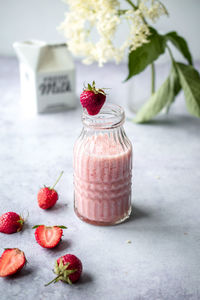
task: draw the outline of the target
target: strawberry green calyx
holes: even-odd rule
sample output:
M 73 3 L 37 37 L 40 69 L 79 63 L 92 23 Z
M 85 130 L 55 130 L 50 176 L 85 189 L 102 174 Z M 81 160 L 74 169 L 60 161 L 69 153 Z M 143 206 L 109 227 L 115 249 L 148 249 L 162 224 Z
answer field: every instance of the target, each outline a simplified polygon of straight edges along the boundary
M 62 229 L 67 229 L 67 227 L 63 225 L 56 225 L 56 227 L 58 227 Z
M 41 226 L 46 226 L 44 227 L 48 228 L 58 227 L 62 229 L 67 229 L 67 227 L 63 225 L 60 225 L 48 226 L 41 224 L 39 225 L 35 225 L 31 228 L 34 229 L 35 229 Z
M 20 219 L 16 222 L 19 223 L 19 229 L 18 227 L 17 232 L 21 231 L 25 221 L 20 215 Z
M 84 91 L 91 91 L 95 93 L 96 94 L 100 94 L 98 93 L 105 95 L 107 94 L 102 90 L 104 89 L 99 89 L 95 87 L 95 80 L 94 82 L 93 80 L 92 85 L 88 83 L 88 84 L 87 88 L 84 88 Z
M 72 285 L 72 281 L 70 280 L 69 276 L 77 271 L 76 269 L 68 269 L 68 265 L 69 267 L 70 263 L 68 263 L 64 265 L 63 266 L 63 262 L 61 258 L 59 264 L 58 264 L 57 260 L 55 263 L 54 272 L 57 276 L 52 280 L 48 283 L 44 285 L 47 286 L 51 284 L 51 283 L 55 283 L 61 280 L 62 281 L 71 285 Z
M 29 216 L 29 212 L 27 210 L 25 217 L 23 211 L 20 216 L 19 214 L 19 220 L 16 222 L 19 223 L 19 227 L 17 231 L 17 232 L 21 231 L 24 224 L 27 220 Z
M 0 216 L 0 231 L 1 233 L 10 234 L 18 232 L 22 230 L 24 222 L 25 222 L 24 218 L 18 214 L 14 212 L 6 212 Z
M 93 116 L 98 114 L 100 111 L 106 100 L 106 94 L 103 89 L 96 88 L 95 85 L 95 81 L 93 81 L 92 85 L 90 84 L 89 83 L 87 87 L 84 87 L 83 91 L 80 96 L 80 102 L 83 108 L 86 109 L 88 114 Z
M 42 224 L 38 225 L 35 225 L 31 228 L 34 229 L 35 229 L 39 227 L 40 226 L 42 226 Z

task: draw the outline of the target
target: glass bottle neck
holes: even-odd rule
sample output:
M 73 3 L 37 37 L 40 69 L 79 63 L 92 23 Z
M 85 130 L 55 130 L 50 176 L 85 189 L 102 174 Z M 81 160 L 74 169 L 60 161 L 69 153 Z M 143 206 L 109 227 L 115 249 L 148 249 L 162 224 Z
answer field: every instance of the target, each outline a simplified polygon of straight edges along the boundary
M 125 118 L 125 116 L 124 111 L 122 107 L 115 104 L 105 104 L 97 115 L 92 116 L 88 114 L 86 109 L 84 109 L 82 117 L 83 126 L 94 130 L 107 130 L 116 128 L 122 126 L 124 122 Z

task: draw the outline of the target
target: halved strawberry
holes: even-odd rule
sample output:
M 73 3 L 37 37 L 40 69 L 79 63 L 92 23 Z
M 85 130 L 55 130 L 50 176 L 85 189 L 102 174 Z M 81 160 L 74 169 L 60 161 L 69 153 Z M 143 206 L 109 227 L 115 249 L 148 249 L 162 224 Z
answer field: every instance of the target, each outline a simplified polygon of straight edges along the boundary
M 33 227 L 33 229 L 36 228 L 35 233 L 35 238 L 39 245 L 45 248 L 52 248 L 56 246 L 60 241 L 63 233 L 63 230 L 61 229 L 65 229 L 68 227 L 62 226 L 49 226 L 41 225 L 37 225 Z
M 5 277 L 14 274 L 18 271 L 23 268 L 24 264 L 26 263 L 26 259 L 24 253 L 24 252 L 17 248 L 11 248 L 5 250 L 0 258 L 0 277 Z

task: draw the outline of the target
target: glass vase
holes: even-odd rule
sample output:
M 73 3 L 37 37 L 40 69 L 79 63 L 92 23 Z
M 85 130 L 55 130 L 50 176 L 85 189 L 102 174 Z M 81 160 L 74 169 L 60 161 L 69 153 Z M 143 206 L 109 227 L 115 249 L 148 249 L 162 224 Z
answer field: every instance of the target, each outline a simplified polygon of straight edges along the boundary
M 155 63 L 157 64 L 152 64 L 150 65 L 143 71 L 137 75 L 133 76 L 128 82 L 128 106 L 132 112 L 136 114 L 141 108 L 150 98 L 153 93 L 156 92 L 168 76 L 170 69 L 170 64 L 168 63 Z M 159 113 L 164 114 L 162 113 L 167 113 L 167 108 L 165 108 Z

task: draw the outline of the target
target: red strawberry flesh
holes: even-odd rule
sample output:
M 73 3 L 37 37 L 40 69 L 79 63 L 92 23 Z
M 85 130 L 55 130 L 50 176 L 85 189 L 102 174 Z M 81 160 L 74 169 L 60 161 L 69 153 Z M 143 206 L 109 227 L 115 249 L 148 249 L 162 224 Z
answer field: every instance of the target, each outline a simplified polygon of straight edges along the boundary
M 25 255 L 24 254 L 21 250 L 17 248 L 12 248 L 14 249 L 6 249 L 3 253 L 0 259 L 0 277 L 5 277 L 14 274 L 21 269 L 22 269 L 26 261 Z
M 63 230 L 57 226 L 54 226 L 50 227 L 43 225 L 41 225 L 37 227 L 35 231 L 35 237 L 38 244 L 44 248 L 53 248 L 60 242 L 63 232 Z

